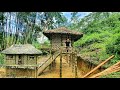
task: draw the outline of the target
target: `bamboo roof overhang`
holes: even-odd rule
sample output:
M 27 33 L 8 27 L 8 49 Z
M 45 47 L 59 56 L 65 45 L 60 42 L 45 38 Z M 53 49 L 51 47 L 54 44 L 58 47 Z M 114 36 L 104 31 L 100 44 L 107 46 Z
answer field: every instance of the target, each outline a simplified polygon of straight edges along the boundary
M 71 38 L 75 41 L 76 41 L 82 37 L 83 37 L 83 33 L 78 32 L 76 31 L 70 30 L 64 27 L 59 28 L 45 31 L 43 31 L 43 34 L 49 38 L 51 41 L 51 37 L 53 34 L 62 35 L 67 35 L 71 36 Z
M 13 45 L 6 49 L 1 52 L 1 53 L 6 54 L 30 54 L 34 55 L 38 54 L 42 54 L 42 52 L 41 51 L 37 49 L 33 46 L 30 44 L 23 44 L 25 45 L 17 44 L 19 45 L 16 44 L 14 45 Z

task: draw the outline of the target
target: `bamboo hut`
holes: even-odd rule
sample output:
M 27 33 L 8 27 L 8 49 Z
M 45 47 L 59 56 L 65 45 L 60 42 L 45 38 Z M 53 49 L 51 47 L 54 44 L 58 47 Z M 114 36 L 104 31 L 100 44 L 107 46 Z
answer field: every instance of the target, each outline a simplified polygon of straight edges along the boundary
M 63 49 L 66 49 L 66 46 L 68 46 L 70 52 L 71 48 L 72 46 L 73 48 L 73 43 L 79 39 L 83 36 L 83 33 L 78 32 L 76 31 L 70 30 L 64 27 L 60 27 L 60 28 L 49 30 L 43 32 L 44 35 L 47 36 L 50 41 L 52 50 L 60 50 L 62 46 Z M 66 41 L 69 40 L 69 44 L 68 42 L 69 45 L 67 45 Z
M 72 66 L 72 71 L 75 71 L 75 77 L 77 77 L 77 58 L 76 60 L 77 55 L 75 54 L 77 54 L 73 48 L 73 43 L 79 39 L 83 36 L 83 33 L 78 32 L 76 31 L 70 30 L 65 27 L 60 27 L 60 28 L 49 30 L 43 32 L 44 35 L 50 40 L 51 46 L 51 51 L 59 51 L 60 53 L 60 79 L 62 76 L 62 60 L 63 54 L 69 64 L 69 66 Z M 51 65 L 50 66 L 51 68 Z
M 36 49 L 36 48 L 29 44 L 23 44 L 25 45 L 18 44 L 20 45 L 14 44 L 16 45 L 13 45 L 10 47 L 2 51 L 3 54 L 5 54 L 5 60 L 6 74 L 7 78 L 8 76 L 10 77 L 14 76 L 12 77 L 36 77 L 37 69 L 37 61 L 38 57 L 42 52 Z

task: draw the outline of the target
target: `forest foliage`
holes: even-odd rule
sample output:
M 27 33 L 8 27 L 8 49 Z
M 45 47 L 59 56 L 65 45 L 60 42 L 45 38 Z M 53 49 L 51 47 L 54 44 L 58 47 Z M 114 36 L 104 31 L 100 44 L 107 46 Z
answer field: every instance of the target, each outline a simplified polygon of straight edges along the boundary
M 80 52 L 81 54 L 85 54 L 86 53 L 90 55 L 93 54 L 98 53 L 94 56 L 97 57 L 98 57 L 98 61 L 107 59 L 110 55 L 115 55 L 115 58 L 110 61 L 109 64 L 112 65 L 120 60 L 120 13 L 118 12 L 93 12 L 95 13 L 91 13 L 87 16 L 82 19 L 81 20 L 78 24 L 77 22 L 76 28 L 75 26 L 74 29 L 79 29 L 77 30 L 84 33 L 84 34 L 83 38 L 82 38 L 76 42 L 74 44 L 75 47 L 79 47 L 81 51 Z

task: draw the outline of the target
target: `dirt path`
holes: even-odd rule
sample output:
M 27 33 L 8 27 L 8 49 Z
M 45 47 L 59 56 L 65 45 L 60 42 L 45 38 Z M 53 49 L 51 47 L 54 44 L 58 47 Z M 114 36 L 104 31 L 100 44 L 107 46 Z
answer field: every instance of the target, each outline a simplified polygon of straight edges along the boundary
M 59 73 L 60 69 L 60 59 L 59 56 L 56 60 L 56 68 L 54 68 L 54 69 L 50 71 L 49 68 L 49 67 L 39 76 L 37 77 L 40 78 L 60 78 L 59 75 L 60 71 Z M 75 73 L 72 72 L 72 67 L 69 67 L 69 65 L 64 58 L 63 60 L 62 58 L 62 78 L 75 78 Z M 80 72 L 78 72 L 78 76 L 80 79 L 81 75 Z

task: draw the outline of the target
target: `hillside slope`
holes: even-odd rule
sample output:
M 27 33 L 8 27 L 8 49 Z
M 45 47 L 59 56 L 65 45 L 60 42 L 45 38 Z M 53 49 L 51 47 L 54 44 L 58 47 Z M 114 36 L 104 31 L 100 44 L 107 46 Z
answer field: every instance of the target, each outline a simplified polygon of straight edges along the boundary
M 108 13 L 108 16 L 105 17 L 104 13 L 102 11 L 101 13 L 97 12 L 96 13 L 92 13 L 87 16 L 80 21 L 76 27 L 73 28 L 79 31 L 84 33 L 84 35 L 81 39 L 74 43 L 74 46 L 78 48 L 79 53 L 84 57 L 88 57 L 95 61 L 92 63 L 94 63 L 98 64 L 106 59 L 112 55 L 115 55 L 115 58 L 114 58 L 108 62 L 108 63 L 104 65 L 106 68 L 114 64 L 120 60 L 120 13 Z

